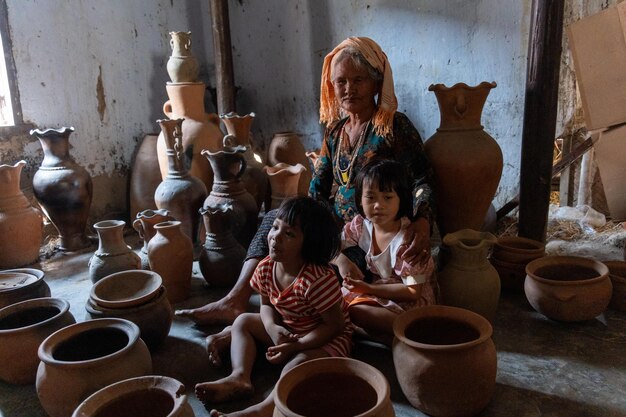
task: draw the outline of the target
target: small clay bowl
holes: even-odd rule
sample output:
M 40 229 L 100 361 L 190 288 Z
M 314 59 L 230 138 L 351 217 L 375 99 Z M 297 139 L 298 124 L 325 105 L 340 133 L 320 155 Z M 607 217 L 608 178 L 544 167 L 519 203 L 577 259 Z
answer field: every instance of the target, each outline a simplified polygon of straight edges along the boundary
M 603 263 L 609 268 L 609 276 L 613 286 L 613 290 L 610 305 L 609 303 L 609 308 L 619 311 L 626 311 L 626 261 L 608 261 Z
M 162 284 L 162 279 L 160 275 L 152 271 L 138 270 L 128 270 L 109 275 L 96 282 L 92 287 L 90 294 L 91 300 L 100 306 L 112 309 L 121 309 L 141 305 L 156 297 Z
M 493 246 L 492 255 L 505 262 L 518 263 L 523 263 L 525 264 L 533 260 L 545 256 L 545 245 L 541 242 L 522 237 L 511 236 L 499 237 L 497 241 Z
M 19 268 L 0 271 L 0 308 L 26 300 L 35 298 L 50 297 L 51 294 L 50 289 L 43 279 L 45 275 L 43 271 L 31 268 Z

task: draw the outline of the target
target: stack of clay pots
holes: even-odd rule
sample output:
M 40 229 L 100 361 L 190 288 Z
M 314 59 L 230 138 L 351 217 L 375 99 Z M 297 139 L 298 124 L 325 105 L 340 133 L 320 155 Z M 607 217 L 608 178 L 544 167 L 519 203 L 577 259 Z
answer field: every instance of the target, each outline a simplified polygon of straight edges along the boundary
M 499 274 L 502 288 L 511 292 L 522 293 L 524 288 L 524 282 L 526 275 L 526 265 L 530 262 L 541 257 L 545 256 L 545 245 L 541 242 L 522 237 L 510 236 L 499 237 L 492 250 L 490 261 Z
M 35 298 L 50 297 L 51 293 L 49 287 L 44 280 L 44 275 L 43 271 L 31 268 L 19 268 L 8 270 L 0 271 L 0 308 L 2 308 L 18 302 Z

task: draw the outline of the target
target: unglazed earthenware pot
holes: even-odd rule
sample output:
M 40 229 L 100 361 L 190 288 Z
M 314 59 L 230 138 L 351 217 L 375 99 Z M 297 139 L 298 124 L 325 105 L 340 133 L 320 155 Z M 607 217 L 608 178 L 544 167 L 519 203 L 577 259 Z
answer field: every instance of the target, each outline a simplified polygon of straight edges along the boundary
M 267 151 L 266 164 L 269 166 L 273 166 L 279 163 L 285 163 L 291 165 L 295 165 L 300 164 L 306 167 L 309 167 L 309 161 L 299 135 L 294 132 L 286 131 L 284 132 L 276 132 L 273 136 Z M 300 176 L 298 184 L 298 195 L 307 196 L 312 175 L 311 171 L 307 169 Z
M 291 165 L 283 163 L 279 163 L 273 166 L 265 166 L 264 170 L 267 174 L 269 178 L 271 191 L 271 204 L 270 209 L 278 208 L 285 199 L 297 196 L 299 179 L 306 169 L 302 164 Z
M 170 41 L 170 45 L 172 49 L 172 54 L 169 58 L 166 67 L 169 76 L 173 83 L 192 82 L 198 82 L 199 65 L 196 59 L 191 52 L 192 41 L 191 40 L 191 32 L 174 31 L 169 33 L 171 37 Z
M 18 268 L 14 269 L 0 271 L 0 308 L 22 301 L 35 298 L 50 297 L 51 293 L 50 288 L 44 280 L 45 273 L 40 270 L 32 268 Z
M 156 233 L 153 226 L 163 221 L 177 220 L 171 216 L 168 210 L 161 209 L 159 210 L 148 209 L 137 213 L 136 218 L 132 224 L 134 229 L 136 230 L 143 242 L 143 246 L 139 253 L 142 269 L 148 270 L 150 269 L 147 251 L 147 247 L 149 242 Z
M 608 261 L 603 263 L 609 268 L 609 275 L 612 285 L 612 294 L 609 308 L 619 311 L 626 311 L 626 261 Z
M 132 270 L 141 268 L 141 258 L 124 242 L 123 231 L 126 224 L 123 220 L 107 220 L 94 223 L 94 228 L 97 232 L 99 237 L 99 246 L 88 262 L 90 279 L 94 284 L 104 277 L 120 271 Z

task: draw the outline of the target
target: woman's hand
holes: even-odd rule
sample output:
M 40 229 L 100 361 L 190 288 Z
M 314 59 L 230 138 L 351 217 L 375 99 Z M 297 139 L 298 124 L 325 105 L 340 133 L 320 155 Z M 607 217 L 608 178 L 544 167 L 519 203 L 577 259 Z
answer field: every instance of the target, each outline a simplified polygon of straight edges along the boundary
M 361 279 L 353 279 L 350 277 L 346 277 L 343 281 L 343 287 L 352 292 L 361 294 L 365 294 L 369 293 L 371 288 L 370 284 L 366 283 Z
M 298 347 L 297 343 L 291 342 L 285 342 L 287 343 L 276 344 L 278 345 L 268 347 L 266 354 L 266 358 L 270 363 L 275 364 L 280 364 L 286 362 L 290 358 L 298 351 Z
M 420 217 L 413 222 L 406 228 L 404 241 L 402 242 L 402 246 L 408 245 L 402 254 L 402 259 L 410 265 L 425 264 L 431 258 L 430 245 L 430 224 L 426 218 Z

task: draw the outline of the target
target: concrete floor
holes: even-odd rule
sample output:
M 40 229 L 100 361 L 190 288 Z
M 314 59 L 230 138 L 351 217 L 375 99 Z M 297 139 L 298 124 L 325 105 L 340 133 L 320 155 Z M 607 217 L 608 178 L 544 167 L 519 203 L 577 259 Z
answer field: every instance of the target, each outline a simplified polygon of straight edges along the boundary
M 556 323 L 535 312 L 527 303 L 523 295 L 503 294 L 495 323 L 493 337 L 498 353 L 498 373 L 494 398 L 480 416 L 581 416 L 626 416 L 626 314 L 610 311 L 590 322 L 572 324 Z M 204 336 L 222 329 L 218 327 L 201 328 L 184 319 L 175 318 L 169 336 L 164 343 L 153 355 L 153 373 L 174 377 L 186 385 L 190 402 L 197 416 L 208 415 L 201 404 L 193 394 L 194 383 L 219 378 L 227 373 L 228 368 L 216 369 L 208 365 L 204 348 Z M 96 245 L 89 250 L 73 254 L 56 253 L 51 259 L 34 266 L 44 270 L 54 297 L 66 299 L 71 303 L 71 311 L 79 322 L 85 319 L 84 305 L 91 285 L 87 271 L 87 263 Z M 390 349 L 374 343 L 358 342 L 355 347 L 354 357 L 371 364 L 383 372 L 391 384 L 391 395 L 397 417 L 420 416 L 424 414 L 412 408 L 402 393 L 395 376 Z M 0 381 L 0 417 L 38 417 L 47 415 L 39 405 L 34 386 L 13 386 Z M 225 404 L 220 408 L 224 411 L 231 411 L 261 400 L 272 389 L 279 374 L 279 370 L 263 362 L 255 367 L 254 382 L 258 392 L 249 401 Z M 208 290 L 198 268 L 195 264 L 191 297 L 175 308 L 195 307 L 221 297 L 226 290 Z M 132 234 L 125 239 L 135 247 L 139 247 L 136 237 Z

